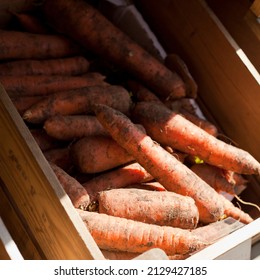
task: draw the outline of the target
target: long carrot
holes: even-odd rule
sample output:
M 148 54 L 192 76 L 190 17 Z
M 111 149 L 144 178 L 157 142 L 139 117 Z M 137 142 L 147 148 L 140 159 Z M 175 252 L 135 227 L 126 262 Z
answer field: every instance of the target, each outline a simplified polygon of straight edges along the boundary
M 188 230 L 186 229 L 175 228 L 167 226 L 161 226 L 139 222 L 128 219 L 92 212 L 77 210 L 80 216 L 93 237 L 98 246 L 102 249 L 111 250 L 117 250 L 141 253 L 153 248 L 159 248 L 165 251 L 165 253 L 170 255 L 191 253 L 206 246 L 206 244 Z
M 106 104 L 128 114 L 132 103 L 130 97 L 128 93 L 123 87 L 119 86 L 92 86 L 68 91 L 60 92 L 54 94 L 49 96 L 43 100 L 34 105 L 23 114 L 23 118 L 27 121 L 33 123 L 41 123 L 50 117 L 58 114 L 65 115 L 74 115 L 84 113 L 90 113 L 92 110 L 92 104 L 99 103 Z
M 1 47 L 0 60 L 23 59 L 35 59 L 54 58 L 70 56 L 80 53 L 80 47 L 70 40 L 61 35 L 35 34 L 25 32 L 0 30 L 0 45 Z
M 192 229 L 197 227 L 199 217 L 199 213 L 194 201 L 191 197 L 180 195 L 173 192 L 163 191 L 164 192 L 159 192 L 141 189 L 131 188 L 125 188 L 123 189 L 113 189 L 101 192 L 98 197 L 99 213 L 102 213 L 118 217 L 130 219 L 137 221 L 164 226 L 169 226 L 187 229 Z
M 109 85 L 103 80 L 104 78 L 102 74 L 96 73 L 89 73 L 83 77 L 81 76 L 75 76 L 53 75 L 39 75 L 17 76 L 0 76 L 0 82 L 2 83 L 10 97 L 12 97 L 24 95 L 24 96 L 49 95 L 61 91 L 66 91 L 85 87 L 94 86 L 104 86 Z
M 70 149 L 70 153 L 73 161 L 80 171 L 84 173 L 96 173 L 105 171 L 133 161 L 133 157 L 123 148 L 114 141 L 111 137 L 107 136 L 89 136 L 82 138 L 71 145 Z
M 110 132 L 111 136 L 135 158 L 153 177 L 167 189 L 180 194 L 191 196 L 195 201 L 200 213 L 200 220 L 206 223 L 215 221 L 222 217 L 223 213 L 223 203 L 219 201 L 217 192 L 213 189 L 182 163 L 156 143 L 148 136 L 140 130 L 134 126 L 130 119 L 123 114 L 105 105 L 99 105 L 94 105 L 94 110 L 98 119 L 106 129 Z
M 95 116 L 87 115 L 72 115 L 66 116 L 59 115 L 48 118 L 44 123 L 44 128 L 48 135 L 49 135 L 56 139 L 63 140 L 71 140 L 93 135 L 99 135 L 108 136 L 109 134 L 106 129 L 102 126 Z
M 87 72 L 89 68 L 90 64 L 88 60 L 81 56 L 74 56 L 72 57 L 51 59 L 37 60 L 33 59 L 19 60 L 11 61 L 0 64 L 0 73 L 5 76 L 42 75 L 79 75 Z
M 50 162 L 50 165 L 58 179 L 60 183 L 71 200 L 72 203 L 75 208 L 79 208 L 80 209 L 85 210 L 89 204 L 89 197 L 87 192 L 81 184 L 75 179 L 62 169 L 53 163 Z
M 90 197 L 91 202 L 96 201 L 98 197 L 98 193 L 107 189 L 121 188 L 137 183 L 148 181 L 154 178 L 139 164 L 135 162 L 135 163 L 128 164 L 122 167 L 117 168 L 106 172 L 95 177 L 94 178 L 83 183 L 82 184 L 88 192 Z
M 138 102 L 132 113 L 133 119 L 137 122 L 141 123 L 145 128 L 148 134 L 156 141 L 163 145 L 167 145 L 173 148 L 198 157 L 208 163 L 224 169 L 233 171 L 242 174 L 260 174 L 260 163 L 247 152 L 224 142 L 209 134 L 180 115 L 173 112 L 165 106 L 156 102 Z
M 186 95 L 186 87 L 182 80 L 176 73 L 171 71 L 116 27 L 96 9 L 85 1 L 81 0 L 53 1 L 46 0 L 43 5 L 43 11 L 48 22 L 56 29 L 60 32 L 68 35 L 85 48 L 90 49 L 104 58 L 109 60 L 118 65 L 122 68 L 128 71 L 138 79 L 143 81 L 148 86 L 152 88 L 156 93 L 164 98 L 179 98 Z M 61 13 L 63 16 L 59 17 Z

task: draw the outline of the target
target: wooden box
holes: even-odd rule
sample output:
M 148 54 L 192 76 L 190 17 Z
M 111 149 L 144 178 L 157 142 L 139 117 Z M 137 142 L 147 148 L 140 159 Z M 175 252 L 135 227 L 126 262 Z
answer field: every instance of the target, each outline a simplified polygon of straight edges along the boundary
M 250 152 L 260 162 L 260 97 L 259 76 L 256 63 L 253 59 L 253 55 L 248 58 L 238 44 L 208 6 L 212 1 L 193 0 L 189 1 L 175 0 L 143 0 L 137 1 L 137 6 L 168 53 L 178 53 L 185 61 L 198 84 L 199 92 L 198 102 L 205 115 L 215 121 L 225 134 L 242 148 Z M 67 196 L 60 185 L 38 146 L 1 85 L 0 90 L 0 204 L 0 215 L 22 254 L 25 259 L 104 259 L 103 255 L 76 212 Z M 245 210 L 254 216 L 256 220 L 252 223 L 234 232 L 198 253 L 190 259 L 249 258 L 248 253 L 242 256 L 235 253 L 243 248 L 250 250 L 253 241 L 258 238 L 260 229 L 258 214 L 246 206 Z M 259 178 L 253 177 L 245 193 L 246 199 L 259 204 L 260 198 L 260 187 Z M 157 253 L 152 258 L 164 258 L 163 254 Z M 254 48 L 259 50 L 259 36 Z M 249 11 L 250 6 L 246 5 L 245 13 Z M 260 61 L 258 53 L 256 60 Z M 255 36 L 260 34 L 254 31 Z M 256 20 L 255 15 L 251 20 Z

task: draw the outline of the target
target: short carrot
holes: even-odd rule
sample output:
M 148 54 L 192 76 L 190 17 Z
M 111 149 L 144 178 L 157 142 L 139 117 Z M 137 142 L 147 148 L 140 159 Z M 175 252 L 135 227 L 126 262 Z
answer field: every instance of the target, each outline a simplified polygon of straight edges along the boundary
M 26 32 L 6 30 L 0 30 L 0 45 L 1 47 L 0 60 L 25 59 L 37 59 L 54 58 L 70 56 L 78 54 L 81 52 L 80 47 L 76 44 L 70 40 L 61 35 L 38 34 L 34 34 Z
M 0 81 L 5 88 L 9 96 L 13 97 L 23 95 L 27 96 L 46 95 L 50 95 L 57 92 L 70 90 L 92 86 L 104 86 L 109 85 L 103 80 L 103 76 L 98 73 L 88 73 L 85 77 L 77 76 L 51 75 L 39 75 L 17 76 L 0 76 Z
M 102 249 L 109 250 L 117 250 L 131 252 L 142 253 L 153 248 L 159 248 L 165 251 L 165 253 L 169 255 L 190 253 L 203 248 L 207 245 L 188 230 L 186 229 L 175 228 L 167 226 L 161 226 L 139 222 L 128 219 L 92 212 L 78 210 L 78 213 L 93 237 L 98 246 Z
M 100 123 L 95 116 L 89 115 L 69 115 L 67 116 L 57 115 L 47 119 L 44 123 L 43 127 L 47 133 L 49 135 L 56 139 L 63 140 L 69 140 L 78 139 L 87 136 L 95 135 L 99 135 L 108 136 L 109 134 Z
M 96 9 L 85 1 L 81 0 L 69 0 L 65 1 L 59 0 L 57 1 L 45 1 L 43 5 L 43 12 L 47 20 L 53 28 L 64 34 L 68 35 L 85 48 L 89 49 L 115 64 L 124 69 L 143 82 L 164 98 L 178 98 L 186 96 L 186 86 L 182 80 L 176 72 L 171 71 L 134 41 L 113 24 Z M 59 16 L 63 13 L 63 17 Z
M 165 106 L 156 102 L 138 102 L 132 113 L 133 120 L 141 124 L 145 127 L 147 134 L 156 141 L 163 145 L 167 145 L 173 148 L 189 154 L 197 156 L 206 162 L 224 169 L 233 171 L 240 174 L 260 174 L 260 163 L 251 155 L 248 152 L 228 144 L 209 134 L 180 115 L 173 112 Z
M 169 226 L 187 229 L 193 229 L 197 227 L 199 217 L 199 213 L 194 201 L 191 197 L 177 194 L 176 193 L 167 191 L 159 192 L 141 189 L 131 188 L 122 188 L 120 189 L 113 189 L 100 192 L 98 197 L 99 213 L 130 219 L 150 224 L 156 224 L 162 226 Z
M 191 196 L 194 200 L 199 210 L 200 220 L 207 223 L 215 221 L 222 217 L 223 213 L 223 203 L 218 200 L 218 193 L 207 184 L 188 168 L 154 141 L 150 137 L 134 126 L 134 125 L 129 118 L 120 112 L 105 105 L 94 105 L 94 110 L 97 117 L 102 124 L 110 133 L 112 137 L 136 159 L 153 177 L 167 189 L 183 195 Z
M 135 163 L 128 164 L 122 167 L 119 167 L 101 174 L 95 177 L 94 178 L 83 183 L 82 184 L 88 192 L 90 197 L 91 202 L 97 201 L 98 196 L 99 192 L 109 189 L 120 188 L 126 187 L 133 184 L 149 181 L 153 179 L 153 178 L 139 163 L 133 162 Z
M 70 152 L 72 160 L 79 170 L 84 173 L 96 173 L 105 171 L 133 161 L 133 157 L 123 148 L 114 141 L 111 137 L 107 136 L 88 136 L 78 140 L 70 146 Z
M 44 96 L 14 96 L 10 98 L 13 104 L 16 108 L 20 115 L 22 116 L 26 110 L 27 110 L 33 105 L 37 103 L 45 98 Z
M 90 62 L 85 58 L 81 56 L 73 56 L 73 57 L 46 59 L 39 60 L 31 59 L 18 60 L 6 62 L 0 64 L 0 72 L 6 76 L 11 76 L 44 75 L 65 75 L 70 76 L 79 75 L 87 72 L 89 68 Z
M 132 103 L 131 99 L 127 91 L 123 87 L 119 86 L 93 86 L 89 87 L 56 93 L 49 96 L 43 100 L 34 105 L 23 114 L 23 118 L 27 121 L 33 123 L 40 123 L 44 122 L 48 118 L 58 114 L 64 115 L 68 115 L 85 114 L 92 112 L 92 105 L 96 103 L 106 104 L 128 114 Z

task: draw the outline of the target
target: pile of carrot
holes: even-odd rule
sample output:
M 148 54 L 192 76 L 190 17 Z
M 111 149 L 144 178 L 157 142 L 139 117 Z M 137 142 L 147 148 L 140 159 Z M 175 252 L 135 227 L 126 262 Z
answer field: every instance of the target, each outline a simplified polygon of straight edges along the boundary
M 246 224 L 254 219 L 226 198 L 225 193 L 237 196 L 237 187 L 247 187 L 247 181 L 244 176 L 260 175 L 260 163 L 246 151 L 224 142 L 218 138 L 219 131 L 217 127 L 197 114 L 194 102 L 197 95 L 197 85 L 185 63 L 175 54 L 168 55 L 164 63 L 156 59 L 109 21 L 94 7 L 82 0 L 46 0 L 40 8 L 41 20 L 30 13 L 13 13 L 14 19 L 19 26 L 18 30 L 0 31 L 0 79 L 18 112 L 24 120 L 58 180 L 99 247 L 108 259 L 131 258 L 152 248 L 162 248 L 171 259 L 184 259 L 214 242 L 210 237 L 217 234 L 206 234 L 215 223 L 230 216 Z M 95 63 L 99 58 L 113 64 L 122 75 L 116 81 L 105 74 L 110 71 Z

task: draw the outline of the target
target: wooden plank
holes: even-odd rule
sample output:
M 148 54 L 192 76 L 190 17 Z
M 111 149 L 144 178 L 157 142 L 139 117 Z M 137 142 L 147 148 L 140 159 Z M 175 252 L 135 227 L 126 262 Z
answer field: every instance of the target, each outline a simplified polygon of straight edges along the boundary
M 33 260 L 37 260 L 44 259 L 44 254 L 42 254 L 41 250 L 36 248 L 33 242 L 34 238 L 29 235 L 29 229 L 25 229 L 20 218 L 17 216 L 18 209 L 14 209 L 5 192 L 7 190 L 3 182 L 0 177 L 0 215 L 13 239 L 22 255 L 24 259 Z
M 4 245 L 1 239 L 0 240 L 0 260 L 10 260 L 10 257 L 6 250 Z
M 260 0 L 255 0 L 251 6 L 250 8 L 253 13 L 258 17 L 260 17 Z
M 238 54 L 241 51 L 239 47 L 232 39 L 223 26 L 209 10 L 204 1 L 193 0 L 189 1 L 173 0 L 152 1 L 143 0 L 135 2 L 162 44 L 168 53 L 176 53 L 180 55 L 188 66 L 193 76 L 198 84 L 199 96 L 223 130 L 225 134 L 242 148 L 248 151 L 260 162 L 260 151 L 259 147 L 260 139 L 260 89 L 259 84 Z
M 1 85 L 0 90 L 0 129 L 1 133 L 0 142 L 0 176 L 7 187 L 16 209 L 18 209 L 26 226 L 34 237 L 37 244 L 37 248 L 41 248 L 42 252 L 46 259 L 105 259 L 89 232 L 75 210 L 70 200 L 59 183 L 56 177 L 35 141 Z

